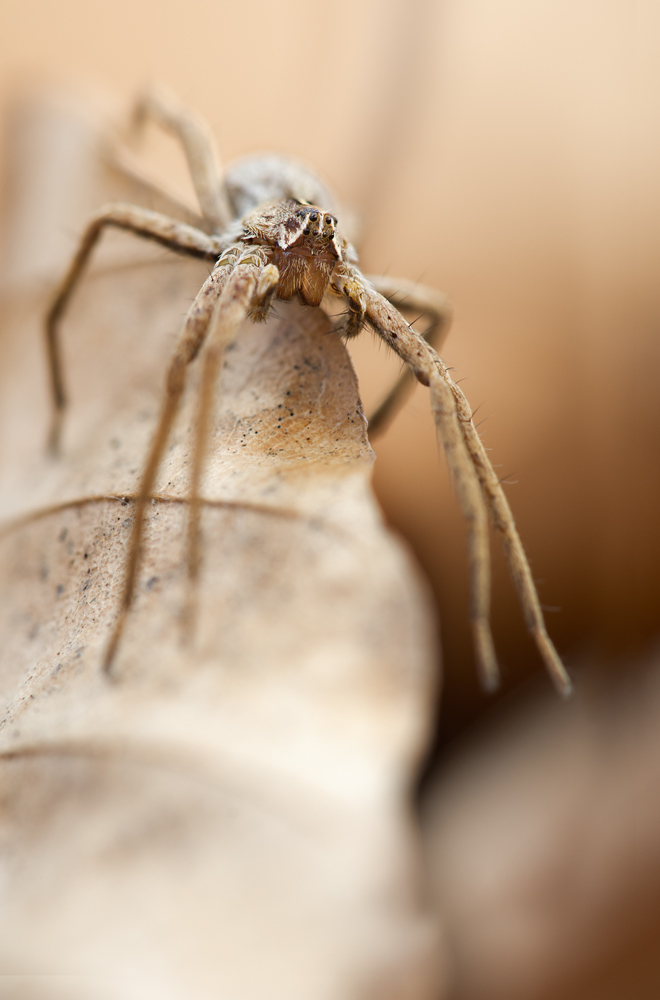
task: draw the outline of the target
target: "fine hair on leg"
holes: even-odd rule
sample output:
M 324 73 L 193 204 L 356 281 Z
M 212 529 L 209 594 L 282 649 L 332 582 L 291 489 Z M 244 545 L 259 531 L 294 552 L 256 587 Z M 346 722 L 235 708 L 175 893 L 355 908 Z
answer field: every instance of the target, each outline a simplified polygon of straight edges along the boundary
M 373 287 L 380 294 L 399 310 L 406 309 L 426 318 L 428 326 L 423 336 L 436 350 L 440 350 L 450 330 L 453 309 L 450 302 L 443 293 L 424 285 L 403 279 L 369 275 L 365 278 Z M 396 416 L 410 394 L 414 384 L 413 375 L 405 369 L 398 377 L 392 387 L 384 395 L 381 401 L 367 418 L 370 439 L 372 439 L 383 433 Z
M 272 265 L 264 266 L 265 257 L 257 250 L 250 250 L 239 258 L 226 282 L 210 325 L 203 357 L 203 364 L 194 439 L 188 526 L 187 561 L 189 585 L 186 604 L 183 612 L 184 634 L 188 639 L 193 632 L 196 609 L 198 577 L 201 559 L 200 536 L 201 502 L 200 489 L 204 462 L 207 450 L 215 392 L 224 352 L 233 341 L 240 325 L 248 316 L 255 305 L 273 296 L 279 277 L 278 269 Z
M 158 206 L 157 210 L 173 218 L 206 232 L 208 224 L 200 213 L 192 209 L 188 203 L 163 186 L 160 180 L 153 177 L 137 156 L 125 144 L 115 140 L 104 145 L 100 152 L 107 167 L 131 186 L 146 205 L 151 208 Z
M 107 675 L 111 673 L 115 655 L 133 599 L 140 559 L 146 506 L 151 495 L 160 464 L 184 390 L 188 366 L 196 357 L 207 335 L 221 300 L 221 294 L 229 276 L 230 266 L 217 266 L 205 282 L 189 310 L 170 362 L 166 376 L 164 401 L 154 436 L 149 451 L 136 502 L 134 518 L 128 551 L 126 569 L 119 611 L 105 654 L 103 668 Z
M 135 108 L 134 123 L 139 129 L 149 118 L 174 136 L 179 142 L 185 154 L 191 178 L 204 219 L 214 233 L 222 232 L 227 227 L 233 216 L 222 182 L 222 173 L 219 156 L 213 135 L 206 122 L 187 108 L 165 86 L 153 84 L 144 91 Z
M 87 226 L 65 275 L 56 289 L 46 317 L 45 330 L 47 355 L 54 408 L 48 446 L 50 452 L 56 454 L 59 450 L 62 422 L 67 401 L 62 367 L 59 328 L 62 317 L 82 276 L 91 254 L 104 230 L 109 227 L 121 229 L 157 243 L 176 252 L 208 260 L 215 260 L 223 249 L 219 239 L 192 227 L 155 212 L 128 204 L 116 203 L 103 207 Z
M 472 421 L 472 412 L 464 394 L 452 379 L 445 364 L 420 334 L 410 328 L 394 308 L 378 293 L 368 288 L 366 318 L 374 329 L 409 366 L 419 381 L 430 387 L 435 420 L 447 457 L 468 526 L 472 583 L 472 621 L 482 680 L 489 690 L 496 685 L 497 673 L 489 627 L 482 617 L 488 606 L 488 596 L 484 588 L 486 573 L 474 566 L 474 560 L 482 560 L 488 547 L 482 536 L 481 516 L 475 506 L 472 483 L 476 477 L 493 524 L 500 534 L 527 625 L 558 692 L 566 698 L 572 691 L 571 681 L 547 633 L 540 604 L 529 565 L 509 505 Z M 456 425 L 464 446 L 459 449 L 454 439 Z M 452 418 L 448 419 L 448 392 L 452 398 Z
M 212 420 L 214 395 L 224 352 L 243 320 L 266 321 L 275 297 L 287 301 L 296 296 L 307 307 L 319 307 L 326 293 L 340 296 L 346 306 L 337 330 L 347 339 L 357 336 L 367 324 L 401 359 L 409 372 L 402 373 L 368 421 L 372 438 L 385 428 L 411 388 L 411 376 L 429 388 L 433 415 L 467 527 L 470 574 L 470 617 L 481 684 L 490 691 L 499 685 L 499 675 L 490 626 L 490 577 L 489 516 L 502 541 L 527 624 L 555 684 L 563 695 L 571 692 L 570 680 L 547 634 L 535 585 L 507 500 L 472 421 L 471 408 L 436 351 L 448 331 L 452 312 L 448 298 L 420 284 L 386 277 L 365 278 L 355 265 L 358 255 L 342 233 L 323 185 L 305 167 L 281 157 L 254 157 L 238 164 L 224 184 L 213 138 L 206 124 L 162 88 L 150 87 L 137 104 L 133 125 L 140 127 L 150 120 L 172 134 L 184 150 L 202 214 L 200 218 L 163 193 L 118 151 L 116 168 L 147 193 L 190 221 L 181 222 L 159 213 L 120 203 L 106 206 L 91 220 L 67 273 L 56 291 L 46 322 L 46 343 L 55 413 L 50 438 L 51 451 L 57 450 L 66 400 L 59 341 L 59 323 L 96 243 L 106 227 L 121 228 L 180 253 L 217 261 L 213 272 L 193 303 L 170 363 L 162 409 L 137 496 L 121 606 L 104 662 L 109 673 L 136 589 L 146 509 L 183 394 L 187 368 L 206 340 L 193 439 L 187 549 L 188 589 L 187 619 L 192 621 L 200 561 L 201 480 Z M 412 329 L 399 310 L 427 318 L 428 327 L 424 334 Z M 308 201 L 307 191 L 323 192 Z
M 501 536 L 504 549 L 519 597 L 527 626 L 558 691 L 564 698 L 573 693 L 571 680 L 547 632 L 539 599 L 529 563 L 524 551 L 510 506 L 476 429 L 473 424 L 470 406 L 462 391 L 452 380 L 451 387 L 457 402 L 461 424 L 470 455 L 487 500 L 492 523 Z M 436 363 L 444 367 L 441 359 L 437 358 Z
M 443 447 L 461 509 L 467 524 L 471 598 L 470 605 L 470 617 L 478 669 L 481 681 L 486 690 L 491 691 L 499 687 L 499 672 L 490 625 L 490 557 L 487 513 L 478 478 L 465 443 L 452 392 L 446 380 L 441 377 L 434 363 L 435 353 L 422 335 L 413 330 L 393 306 L 373 289 L 367 288 L 366 293 L 366 319 L 376 332 L 401 358 L 419 381 L 430 388 L 433 415 Z

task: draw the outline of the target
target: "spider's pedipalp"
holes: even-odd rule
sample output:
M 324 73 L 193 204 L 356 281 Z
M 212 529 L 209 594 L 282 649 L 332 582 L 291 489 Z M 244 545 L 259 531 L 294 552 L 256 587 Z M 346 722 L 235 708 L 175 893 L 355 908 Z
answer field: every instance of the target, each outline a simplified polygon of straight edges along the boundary
M 360 333 L 364 324 L 367 304 L 366 281 L 357 268 L 343 261 L 336 267 L 332 277 L 331 287 L 334 291 L 343 297 L 348 307 L 348 312 L 338 326 L 337 331 L 344 339 L 352 339 Z
M 265 322 L 268 318 L 274 297 L 276 293 L 280 276 L 279 271 L 274 264 L 269 264 L 264 267 L 259 276 L 257 286 L 252 299 L 249 318 L 256 322 Z
M 67 272 L 55 292 L 45 323 L 46 348 L 49 367 L 54 409 L 49 441 L 49 451 L 54 454 L 58 452 L 62 421 L 67 402 L 62 369 L 59 335 L 59 324 L 85 268 L 90 256 L 102 233 L 108 227 L 121 229 L 158 243 L 173 251 L 204 259 L 215 260 L 222 249 L 222 244 L 218 239 L 192 227 L 155 212 L 127 204 L 118 203 L 104 206 L 88 224 Z

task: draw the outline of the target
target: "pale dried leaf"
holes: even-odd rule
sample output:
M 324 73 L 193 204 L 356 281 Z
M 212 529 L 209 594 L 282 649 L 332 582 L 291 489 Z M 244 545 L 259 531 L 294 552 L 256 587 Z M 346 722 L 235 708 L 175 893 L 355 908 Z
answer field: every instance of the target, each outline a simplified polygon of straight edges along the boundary
M 44 457 L 49 402 L 39 371 L 45 292 L 67 261 L 41 253 L 42 276 L 30 271 L 25 241 L 3 304 L 2 364 L 3 464 L 1 588 L 2 802 L 0 817 L 4 887 L 0 908 L 0 967 L 5 974 L 120 975 L 116 981 L 89 980 L 89 996 L 280 998 L 284 1000 L 436 997 L 440 947 L 420 894 L 417 841 L 408 810 L 409 791 L 427 735 L 434 686 L 432 628 L 426 595 L 405 551 L 384 527 L 369 486 L 372 457 L 354 375 L 343 346 L 320 311 L 285 305 L 265 328 L 247 323 L 225 361 L 204 488 L 203 552 L 198 625 L 192 647 L 181 643 L 180 613 L 185 596 L 184 537 L 195 374 L 150 509 L 138 594 L 117 662 L 119 680 L 112 684 L 101 673 L 102 652 L 117 609 L 137 481 L 158 408 L 165 365 L 186 307 L 207 273 L 204 267 L 111 237 L 65 320 L 66 364 L 71 400 L 60 461 Z M 98 165 L 98 148 L 82 124 L 66 128 L 67 112 L 26 118 L 46 176 L 50 161 L 76 163 L 89 184 L 60 191 L 75 229 L 83 210 L 108 199 L 109 174 Z M 32 234 L 40 232 L 25 188 L 15 218 Z

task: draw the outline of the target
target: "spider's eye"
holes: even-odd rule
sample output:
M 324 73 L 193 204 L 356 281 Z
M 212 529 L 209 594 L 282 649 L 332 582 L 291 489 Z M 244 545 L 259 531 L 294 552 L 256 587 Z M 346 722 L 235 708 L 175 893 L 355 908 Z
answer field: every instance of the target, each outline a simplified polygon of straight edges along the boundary
M 314 222 L 317 221 L 318 217 L 318 213 L 316 212 L 314 212 L 310 214 L 310 220 Z

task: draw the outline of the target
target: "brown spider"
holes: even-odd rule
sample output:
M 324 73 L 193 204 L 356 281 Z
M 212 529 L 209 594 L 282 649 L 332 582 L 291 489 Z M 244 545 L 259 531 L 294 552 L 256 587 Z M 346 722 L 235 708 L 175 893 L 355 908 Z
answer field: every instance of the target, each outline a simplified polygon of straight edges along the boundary
M 150 90 L 138 105 L 137 122 L 151 118 L 175 135 L 183 146 L 202 213 L 197 228 L 144 208 L 121 203 L 107 205 L 90 221 L 68 271 L 57 291 L 47 317 L 46 336 L 55 409 L 50 441 L 51 451 L 57 452 L 66 400 L 59 349 L 59 322 L 98 238 L 107 226 L 127 230 L 178 252 L 216 262 L 212 272 L 201 288 L 188 313 L 168 368 L 163 406 L 145 466 L 136 507 L 120 609 L 105 656 L 104 669 L 109 673 L 134 595 L 147 505 L 184 389 L 187 369 L 206 342 L 193 456 L 188 543 L 188 570 L 193 587 L 199 572 L 200 485 L 213 394 L 224 349 L 230 344 L 243 320 L 266 321 L 274 299 L 289 300 L 296 296 L 306 305 L 319 308 L 326 295 L 341 298 L 347 308 L 340 332 L 348 339 L 368 325 L 399 356 L 419 382 L 429 387 L 433 414 L 468 528 L 471 587 L 471 623 L 480 678 L 488 691 L 498 687 L 499 675 L 489 621 L 490 575 L 488 516 L 500 533 L 527 624 L 556 687 L 563 696 L 571 693 L 571 681 L 547 634 L 533 578 L 507 500 L 472 421 L 470 405 L 430 343 L 448 325 L 449 307 L 443 296 L 417 285 L 383 278 L 368 279 L 357 269 L 357 253 L 339 230 L 330 195 L 316 176 L 292 161 L 273 156 L 248 158 L 221 175 L 214 143 L 204 123 L 162 91 Z M 413 329 L 389 300 L 404 295 L 410 307 L 420 309 L 432 320 L 427 339 Z M 404 374 L 370 420 L 370 432 L 382 426 L 406 392 Z

